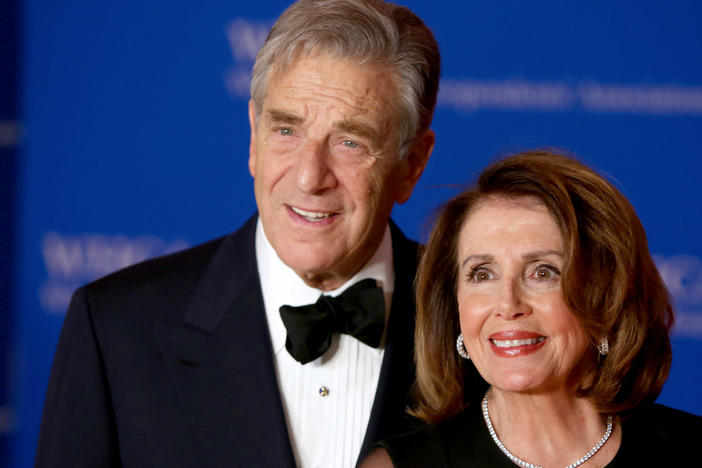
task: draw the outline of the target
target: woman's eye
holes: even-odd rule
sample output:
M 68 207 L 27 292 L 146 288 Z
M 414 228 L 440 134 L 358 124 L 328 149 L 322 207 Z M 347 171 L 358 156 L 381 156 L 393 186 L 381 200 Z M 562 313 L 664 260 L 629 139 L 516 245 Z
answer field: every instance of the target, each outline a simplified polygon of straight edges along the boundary
M 546 281 L 556 279 L 561 273 L 554 268 L 547 266 L 540 266 L 535 270 L 534 275 L 535 279 Z
M 470 272 L 468 276 L 470 281 L 479 282 L 487 281 L 493 278 L 490 272 L 484 269 L 475 269 Z
M 540 279 L 547 279 L 551 278 L 552 274 L 553 273 L 549 270 L 544 268 L 537 270 L 537 277 Z

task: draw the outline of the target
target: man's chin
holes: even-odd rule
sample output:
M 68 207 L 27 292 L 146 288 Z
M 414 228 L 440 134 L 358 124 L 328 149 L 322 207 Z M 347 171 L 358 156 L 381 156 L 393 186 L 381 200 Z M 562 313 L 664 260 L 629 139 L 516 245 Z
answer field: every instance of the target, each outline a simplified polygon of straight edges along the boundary
M 303 249 L 295 251 L 293 255 L 281 255 L 281 260 L 289 267 L 309 285 L 321 289 L 335 289 L 334 285 L 338 283 L 339 286 L 345 282 L 348 278 L 344 278 L 342 259 L 345 257 L 330 255 L 330 248 L 321 248 L 317 252 L 310 252 L 309 246 L 304 250 L 308 253 L 302 256 L 300 253 Z
M 300 276 L 304 278 L 306 277 L 327 276 L 334 275 L 335 271 L 339 265 L 338 262 L 318 261 L 313 261 L 308 258 L 306 259 L 291 259 L 289 262 L 283 259 L 284 263 L 296 272 Z

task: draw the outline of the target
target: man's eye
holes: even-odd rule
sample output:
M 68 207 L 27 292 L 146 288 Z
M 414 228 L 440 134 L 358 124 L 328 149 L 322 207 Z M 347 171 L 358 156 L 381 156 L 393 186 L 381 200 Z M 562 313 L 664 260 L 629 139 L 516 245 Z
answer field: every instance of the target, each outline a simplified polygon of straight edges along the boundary
M 357 148 L 358 146 L 359 145 L 355 142 L 351 140 L 343 140 L 343 145 L 349 148 Z
M 280 134 L 284 136 L 292 136 L 293 134 L 293 130 L 290 128 L 280 128 L 279 131 Z

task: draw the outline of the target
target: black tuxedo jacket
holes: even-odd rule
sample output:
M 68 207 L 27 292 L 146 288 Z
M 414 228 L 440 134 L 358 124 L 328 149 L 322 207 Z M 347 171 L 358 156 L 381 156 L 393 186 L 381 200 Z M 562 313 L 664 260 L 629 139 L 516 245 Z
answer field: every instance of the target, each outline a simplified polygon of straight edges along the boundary
M 254 244 L 256 216 L 233 234 L 172 255 L 138 264 L 92 283 L 76 291 L 63 325 L 48 387 L 36 459 L 36 467 L 276 467 L 295 466 L 276 380 L 271 347 L 257 269 Z M 391 223 L 396 281 L 380 378 L 362 450 L 365 455 L 374 441 L 409 429 L 414 422 L 404 413 L 409 389 L 414 379 L 413 356 L 414 305 L 412 291 L 417 259 L 417 245 L 409 240 Z

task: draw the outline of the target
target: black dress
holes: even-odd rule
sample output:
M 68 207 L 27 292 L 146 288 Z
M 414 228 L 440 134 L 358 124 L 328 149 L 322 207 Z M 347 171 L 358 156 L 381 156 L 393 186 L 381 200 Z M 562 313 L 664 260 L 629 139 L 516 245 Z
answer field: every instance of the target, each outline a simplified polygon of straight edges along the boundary
M 396 468 L 512 468 L 516 466 L 497 448 L 487 429 L 479 405 L 473 405 L 465 411 L 436 425 L 431 425 L 410 433 L 382 441 L 377 445 L 387 449 Z M 629 418 L 622 422 L 622 438 L 620 447 L 614 459 L 608 464 L 608 468 L 627 468 L 635 466 L 702 466 L 702 417 L 656 404 L 650 404 L 635 410 Z

